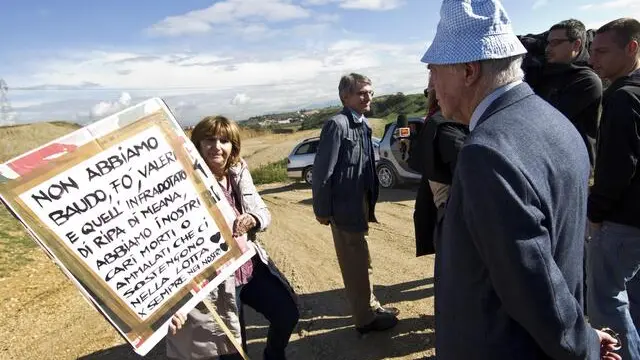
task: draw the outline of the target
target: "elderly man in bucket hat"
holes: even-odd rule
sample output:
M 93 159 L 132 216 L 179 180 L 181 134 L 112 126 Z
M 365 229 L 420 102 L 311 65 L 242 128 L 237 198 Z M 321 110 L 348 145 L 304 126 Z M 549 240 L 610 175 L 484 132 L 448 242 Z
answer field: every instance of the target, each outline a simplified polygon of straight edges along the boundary
M 618 359 L 616 339 L 606 333 L 592 329 L 582 313 L 583 245 L 590 164 L 587 152 L 578 132 L 568 119 L 536 95 L 522 79 L 521 60 L 526 51 L 513 32 L 509 18 L 501 3 L 496 0 L 443 0 L 436 36 L 421 60 L 428 65 L 443 116 L 469 125 L 471 132 L 460 152 L 443 219 L 436 231 L 435 305 L 436 333 L 436 350 L 438 359 Z

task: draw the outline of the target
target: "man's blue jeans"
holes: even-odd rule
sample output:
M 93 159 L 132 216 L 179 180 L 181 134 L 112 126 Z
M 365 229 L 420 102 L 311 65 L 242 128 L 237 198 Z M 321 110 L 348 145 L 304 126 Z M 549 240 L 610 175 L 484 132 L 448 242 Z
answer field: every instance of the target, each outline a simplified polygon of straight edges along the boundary
M 604 222 L 600 230 L 593 234 L 588 246 L 587 277 L 587 315 L 592 326 L 596 329 L 609 327 L 619 334 L 623 347 L 619 352 L 623 359 L 640 359 L 640 338 L 638 334 L 637 326 L 640 322 L 640 265 L 640 228 L 609 222 Z

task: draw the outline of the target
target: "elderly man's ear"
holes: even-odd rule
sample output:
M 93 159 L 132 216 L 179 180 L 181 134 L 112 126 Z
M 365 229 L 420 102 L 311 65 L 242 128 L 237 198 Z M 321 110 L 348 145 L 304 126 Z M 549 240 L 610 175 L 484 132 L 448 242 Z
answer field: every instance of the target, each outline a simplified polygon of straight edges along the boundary
M 469 86 L 473 85 L 480 79 L 481 75 L 481 63 L 477 61 L 463 64 L 464 68 L 464 73 L 465 85 Z

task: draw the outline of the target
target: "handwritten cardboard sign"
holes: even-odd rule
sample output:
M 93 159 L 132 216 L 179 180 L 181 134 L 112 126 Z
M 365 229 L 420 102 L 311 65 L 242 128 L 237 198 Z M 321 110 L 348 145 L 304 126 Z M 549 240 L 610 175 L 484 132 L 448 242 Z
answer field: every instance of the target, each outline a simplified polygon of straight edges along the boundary
M 170 318 L 178 309 L 186 313 L 255 253 L 242 239 L 233 239 L 230 228 L 235 215 L 194 146 L 186 137 L 162 99 L 151 99 L 79 130 L 10 161 L 0 166 L 0 196 L 33 237 L 94 305 L 142 356 L 166 335 Z

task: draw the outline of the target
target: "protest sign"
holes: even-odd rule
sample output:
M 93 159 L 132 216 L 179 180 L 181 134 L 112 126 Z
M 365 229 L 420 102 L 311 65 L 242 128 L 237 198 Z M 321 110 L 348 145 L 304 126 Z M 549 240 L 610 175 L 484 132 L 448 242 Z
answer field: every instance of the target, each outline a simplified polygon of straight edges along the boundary
M 246 243 L 246 238 L 234 239 L 230 229 L 236 216 L 210 171 L 163 101 L 156 97 L 92 124 L 0 165 L 0 196 L 9 209 L 35 240 L 74 283 L 82 293 L 140 354 L 144 355 L 165 336 L 171 316 L 178 310 L 186 313 L 255 253 Z

